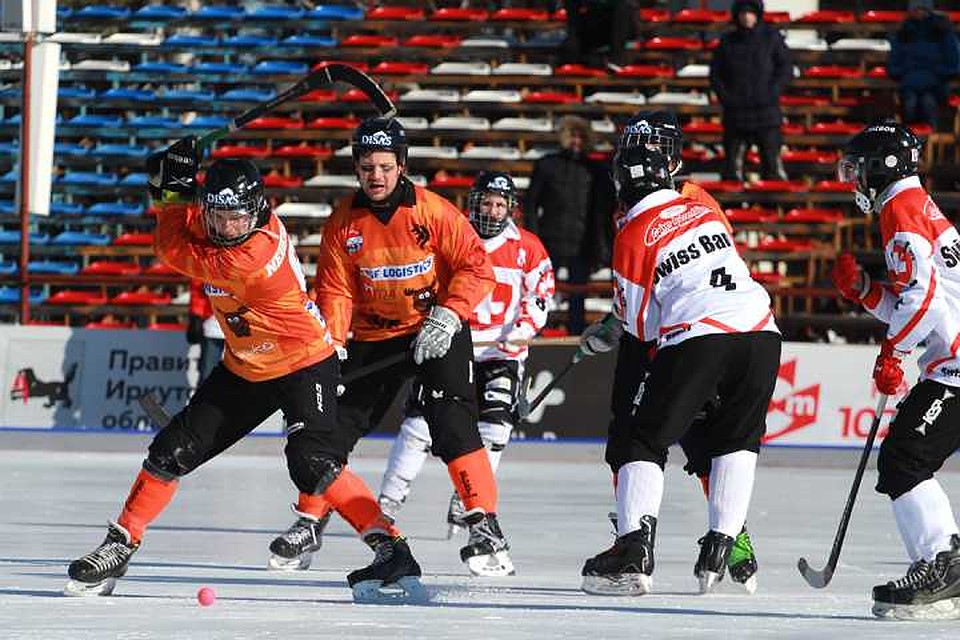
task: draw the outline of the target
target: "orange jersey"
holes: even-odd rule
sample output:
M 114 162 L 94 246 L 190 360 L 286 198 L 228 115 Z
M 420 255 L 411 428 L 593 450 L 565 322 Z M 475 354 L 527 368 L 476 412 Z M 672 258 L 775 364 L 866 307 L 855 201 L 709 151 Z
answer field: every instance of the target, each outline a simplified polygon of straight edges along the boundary
M 407 188 L 409 192 L 385 224 L 369 208 L 355 206 L 355 199 L 343 201 L 325 225 L 316 279 L 317 300 L 335 341 L 343 343 L 350 328 L 357 340 L 379 341 L 416 332 L 435 303 L 449 308 L 465 320 L 496 284 L 491 263 L 480 239 L 466 218 L 451 202 L 428 190 L 401 183 L 397 188 Z
M 298 258 L 281 221 L 274 214 L 263 228 L 259 228 L 242 244 L 232 247 L 218 247 L 205 239 L 200 220 L 200 211 L 196 206 L 168 205 L 159 212 L 154 244 L 156 255 L 169 266 L 190 277 L 202 280 L 225 337 L 224 364 L 230 371 L 247 380 L 260 381 L 281 377 L 325 359 L 334 352 L 330 335 L 315 303 L 307 296 L 304 277 Z
M 694 201 L 707 206 L 719 213 L 723 223 L 731 234 L 734 232 L 721 206 L 713 196 L 700 186 L 690 181 L 684 182 L 680 191 L 681 195 Z

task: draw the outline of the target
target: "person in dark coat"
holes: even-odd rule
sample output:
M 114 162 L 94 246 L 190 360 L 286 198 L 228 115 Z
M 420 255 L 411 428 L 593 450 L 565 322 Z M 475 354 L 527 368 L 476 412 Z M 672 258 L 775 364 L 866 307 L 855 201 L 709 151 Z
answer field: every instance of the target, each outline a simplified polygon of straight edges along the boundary
M 731 16 L 736 28 L 724 34 L 711 60 L 710 71 L 711 87 L 716 94 L 723 108 L 725 165 L 723 179 L 744 181 L 743 167 L 746 152 L 750 143 L 756 143 L 761 157 L 761 178 L 766 179 L 786 179 L 780 155 L 782 136 L 780 129 L 782 118 L 779 103 L 780 96 L 791 79 L 793 67 L 790 52 L 780 31 L 763 20 L 763 2 L 759 0 L 735 0 L 731 7 Z
M 934 11 L 933 0 L 911 0 L 909 4 L 910 13 L 891 40 L 891 47 L 887 67 L 889 76 L 898 82 L 902 119 L 904 123 L 927 123 L 936 128 L 940 105 L 946 100 L 948 83 L 960 70 L 960 51 L 956 34 L 948 17 Z
M 615 196 L 613 185 L 605 165 L 588 157 L 591 148 L 592 133 L 589 123 L 581 117 L 569 116 L 561 119 L 557 126 L 561 149 L 537 160 L 534 166 L 529 187 L 523 201 L 523 222 L 525 227 L 540 237 L 548 252 L 555 268 L 566 267 L 568 284 L 585 284 L 592 270 L 609 266 Z M 584 328 L 584 295 L 571 295 L 569 299 L 568 324 L 567 328 L 571 335 L 579 335 Z

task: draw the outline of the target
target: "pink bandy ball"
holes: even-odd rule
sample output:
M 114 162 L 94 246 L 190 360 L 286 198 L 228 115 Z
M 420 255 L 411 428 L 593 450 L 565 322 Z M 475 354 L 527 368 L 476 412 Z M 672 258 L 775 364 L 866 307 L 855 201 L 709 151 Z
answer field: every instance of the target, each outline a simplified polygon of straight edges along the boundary
M 197 595 L 197 600 L 200 605 L 205 607 L 213 605 L 216 600 L 216 595 L 213 589 L 208 587 L 203 587 L 198 590 Z

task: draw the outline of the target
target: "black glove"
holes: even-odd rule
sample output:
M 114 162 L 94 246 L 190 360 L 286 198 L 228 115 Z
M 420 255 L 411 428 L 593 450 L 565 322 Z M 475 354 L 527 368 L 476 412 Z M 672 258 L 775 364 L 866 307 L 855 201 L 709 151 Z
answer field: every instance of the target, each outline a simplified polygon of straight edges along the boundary
M 199 344 L 203 338 L 203 319 L 201 316 L 193 314 L 189 314 L 188 319 L 186 335 L 187 344 Z
M 165 150 L 152 153 L 147 160 L 148 185 L 151 197 L 158 200 L 164 191 L 174 192 L 192 197 L 196 189 L 196 176 L 199 160 L 196 136 L 189 136 L 179 140 Z

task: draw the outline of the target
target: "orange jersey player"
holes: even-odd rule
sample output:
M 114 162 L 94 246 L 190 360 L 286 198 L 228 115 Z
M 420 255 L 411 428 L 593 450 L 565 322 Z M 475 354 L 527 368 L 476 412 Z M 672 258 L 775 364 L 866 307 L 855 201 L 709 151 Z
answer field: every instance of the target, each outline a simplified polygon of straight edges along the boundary
M 199 386 L 187 405 L 157 434 L 117 521 L 109 525 L 106 540 L 96 549 L 69 565 L 68 595 L 108 594 L 125 571 L 147 528 L 172 499 L 180 479 L 237 442 L 279 409 L 288 424 L 285 453 L 290 476 L 306 500 L 338 510 L 377 554 L 374 563 L 347 576 L 356 600 L 377 600 L 383 583 L 397 583 L 410 597 L 422 597 L 419 567 L 391 522 L 386 521 L 368 488 L 346 466 L 347 451 L 338 446 L 343 428 L 337 421 L 338 358 L 324 321 L 314 301 L 308 297 L 300 264 L 281 221 L 270 209 L 257 168 L 247 160 L 224 159 L 210 165 L 197 204 L 168 204 L 160 209 L 154 247 L 161 260 L 183 274 L 202 280 L 226 339 L 224 359 Z M 151 192 L 172 192 L 193 196 L 197 163 L 196 139 L 190 137 L 149 158 Z
M 317 301 L 337 345 L 345 345 L 348 356 L 343 365 L 343 374 L 412 350 L 412 357 L 375 372 L 348 386 L 339 401 L 339 420 L 344 436 L 340 444 L 343 451 L 350 451 L 358 439 L 377 425 L 405 382 L 415 376 L 414 394 L 422 401 L 435 452 L 444 462 L 466 509 L 472 537 L 460 556 L 473 573 L 503 575 L 514 572 L 497 518 L 497 485 L 477 428 L 477 404 L 472 343 L 468 320 L 472 311 L 495 286 L 492 265 L 481 241 L 465 216 L 451 203 L 431 191 L 414 186 L 404 175 L 407 153 L 406 133 L 399 121 L 374 118 L 360 123 L 353 138 L 353 156 L 360 187 L 354 196 L 340 205 L 325 225 L 316 281 Z M 324 512 L 299 502 L 295 509 L 300 517 L 291 528 L 271 544 L 271 566 L 286 568 L 301 566 L 305 556 L 318 548 Z

